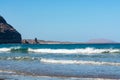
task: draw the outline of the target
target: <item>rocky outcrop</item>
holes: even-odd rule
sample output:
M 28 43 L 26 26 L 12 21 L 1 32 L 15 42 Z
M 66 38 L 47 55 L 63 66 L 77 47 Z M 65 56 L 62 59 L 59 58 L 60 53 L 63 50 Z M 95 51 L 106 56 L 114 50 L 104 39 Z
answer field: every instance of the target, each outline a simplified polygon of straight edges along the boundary
M 37 40 L 37 38 L 33 39 L 35 40 L 29 39 L 23 39 L 22 42 L 24 44 L 40 44 L 41 41 L 44 41 L 42 40 Z
M 5 43 L 21 43 L 22 38 L 21 40 L 21 34 L 14 29 L 11 25 L 7 23 L 5 19 L 1 16 L 0 17 L 0 44 Z
M 83 43 L 75 42 L 67 42 L 55 41 L 49 41 L 41 40 L 37 40 L 37 38 L 33 39 L 23 39 L 22 42 L 24 44 L 81 44 Z

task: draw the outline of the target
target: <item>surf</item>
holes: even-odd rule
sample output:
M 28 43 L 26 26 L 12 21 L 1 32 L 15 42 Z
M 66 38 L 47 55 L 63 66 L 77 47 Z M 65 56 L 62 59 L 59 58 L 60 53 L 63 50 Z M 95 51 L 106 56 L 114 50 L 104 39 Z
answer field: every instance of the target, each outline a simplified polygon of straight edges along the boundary
M 19 46 L 15 47 L 6 47 L 0 48 L 0 53 L 1 53 L 5 52 L 3 53 L 7 52 L 5 53 L 12 52 L 28 52 L 28 48 L 24 48 Z
M 103 49 L 89 48 L 90 47 L 86 48 L 74 49 L 33 49 L 29 48 L 28 50 L 29 52 L 42 53 L 52 53 L 50 54 L 54 53 L 58 53 L 71 54 L 90 54 L 103 53 L 120 53 L 120 49 L 111 49 L 113 48 L 107 49 Z
M 9 48 L 6 47 L 0 48 L 0 53 L 1 53 L 5 52 L 3 53 L 8 52 L 18 52 L 29 53 L 33 53 L 48 54 L 93 54 L 108 53 L 120 53 L 120 49 L 107 48 L 107 49 L 102 48 L 100 49 L 90 47 L 84 48 L 70 49 L 58 49 L 44 48 L 35 48 L 25 47 L 17 46 L 15 47 L 7 47 Z
M 41 60 L 40 61 L 44 63 L 58 64 L 76 64 L 81 65 L 79 64 L 83 64 L 87 65 L 85 64 L 90 65 L 105 65 L 116 66 L 120 66 L 120 63 L 110 62 L 103 62 L 95 61 L 91 61 L 77 60 L 59 60 L 51 59 L 47 59 L 41 58 Z
M 0 52 L 7 52 L 11 51 L 11 48 L 0 48 Z

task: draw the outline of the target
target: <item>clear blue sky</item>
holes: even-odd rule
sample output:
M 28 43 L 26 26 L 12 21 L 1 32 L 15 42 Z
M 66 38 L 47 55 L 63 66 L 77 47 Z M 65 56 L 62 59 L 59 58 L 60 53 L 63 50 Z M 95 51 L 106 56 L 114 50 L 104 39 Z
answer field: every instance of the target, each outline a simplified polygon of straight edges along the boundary
M 0 0 L 0 15 L 2 15 L 7 21 L 10 24 L 15 28 L 21 33 L 23 38 L 32 39 L 34 39 L 36 36 L 38 39 L 47 40 L 68 41 L 87 41 L 91 39 L 102 38 L 110 39 L 115 41 L 119 41 L 120 43 L 120 0 Z

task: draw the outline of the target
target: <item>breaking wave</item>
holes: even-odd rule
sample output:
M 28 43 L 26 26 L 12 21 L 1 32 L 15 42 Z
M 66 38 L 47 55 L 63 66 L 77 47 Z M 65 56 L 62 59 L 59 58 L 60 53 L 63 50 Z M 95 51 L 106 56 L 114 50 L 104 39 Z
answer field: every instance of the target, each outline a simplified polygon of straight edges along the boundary
M 120 63 L 108 62 L 102 62 L 92 61 L 88 61 L 78 60 L 80 61 L 76 60 L 60 60 L 50 59 L 46 59 L 42 58 L 41 61 L 42 62 L 46 63 L 59 64 L 83 64 L 96 65 L 105 65 L 116 66 L 120 66 Z
M 48 54 L 49 53 L 51 54 L 55 53 L 60 54 L 58 53 L 67 54 L 85 54 L 83 53 L 87 54 L 91 54 L 102 53 L 120 53 L 120 49 L 114 49 L 110 48 L 106 49 L 102 49 L 90 48 L 89 47 L 87 48 L 73 49 L 42 49 L 38 48 L 40 49 L 27 48 L 19 47 L 20 46 L 16 47 L 4 48 L 0 48 L 0 53 L 3 52 L 27 52 L 40 53 L 44 53 Z
M 116 66 L 120 66 L 120 63 L 118 62 L 108 62 L 96 61 L 92 61 L 78 60 L 62 60 L 50 59 L 38 57 L 31 57 L 27 56 L 21 57 L 23 56 L 19 57 L 0 57 L 0 60 L 10 60 L 23 61 L 39 61 L 44 63 L 57 64 L 76 64 L 80 65 L 81 64 L 94 65 L 105 65 Z
M 23 48 L 18 46 L 16 47 L 4 48 L 0 48 L 0 53 L 3 52 L 27 52 L 29 50 L 27 48 Z
M 78 54 L 81 53 L 79 54 L 84 54 L 84 53 L 88 54 L 97 53 L 120 53 L 120 49 L 100 49 L 90 48 L 76 49 L 33 49 L 29 48 L 28 50 L 29 52 L 42 53 L 60 53 L 73 54 L 73 53 L 76 54 L 74 53 Z
M 7 52 L 11 51 L 11 48 L 0 48 L 0 52 Z
M 39 57 L 35 57 L 23 56 L 25 57 L 21 56 L 16 56 L 18 57 L 0 57 L 0 60 L 11 60 L 24 61 L 32 61 L 37 60 L 41 60 L 41 58 Z

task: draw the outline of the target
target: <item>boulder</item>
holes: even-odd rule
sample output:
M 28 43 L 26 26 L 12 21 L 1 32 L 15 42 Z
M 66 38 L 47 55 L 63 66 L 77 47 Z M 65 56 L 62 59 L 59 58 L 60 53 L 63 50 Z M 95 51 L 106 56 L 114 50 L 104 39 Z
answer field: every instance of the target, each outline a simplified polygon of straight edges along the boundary
M 0 44 L 7 43 L 21 43 L 22 37 L 21 39 L 21 35 L 17 30 L 16 32 L 16 28 L 15 30 L 11 25 L 7 23 L 5 19 L 1 16 L 0 17 Z

